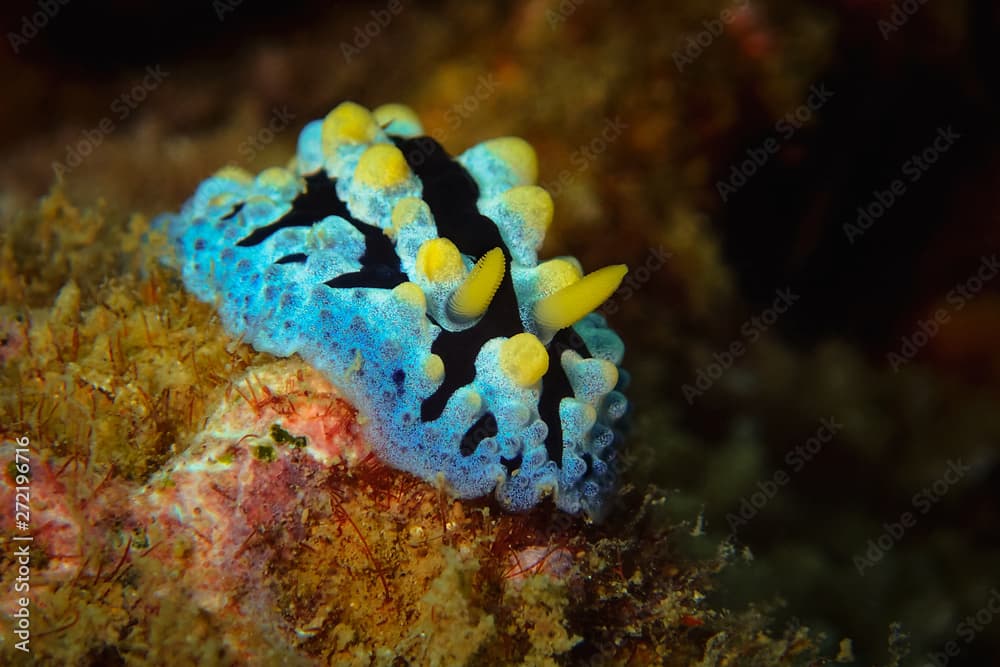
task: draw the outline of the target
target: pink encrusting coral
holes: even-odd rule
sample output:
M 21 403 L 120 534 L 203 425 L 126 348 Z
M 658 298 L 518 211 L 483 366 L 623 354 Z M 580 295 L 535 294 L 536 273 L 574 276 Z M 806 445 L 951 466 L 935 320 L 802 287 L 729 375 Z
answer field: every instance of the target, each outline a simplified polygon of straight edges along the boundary
M 226 400 L 209 420 L 191 447 L 162 468 L 147 484 L 135 492 L 134 502 L 148 513 L 152 524 L 168 538 L 194 538 L 204 543 L 193 551 L 201 564 L 216 567 L 231 565 L 233 557 L 253 550 L 247 548 L 253 535 L 280 523 L 286 531 L 300 536 L 299 516 L 285 516 L 308 501 L 306 494 L 319 482 L 324 481 L 331 465 L 352 466 L 367 457 L 368 449 L 358 430 L 355 412 L 318 373 L 298 361 L 287 360 L 255 369 L 233 384 Z
M 35 583 L 55 582 L 77 575 L 81 570 L 98 566 L 85 563 L 86 542 L 91 539 L 90 530 L 116 519 L 119 511 L 126 506 L 127 487 L 120 481 L 86 470 L 81 461 L 71 458 L 64 460 L 49 459 L 35 460 L 30 453 L 27 458 L 29 463 L 28 484 L 24 486 L 28 496 L 17 496 L 18 483 L 10 466 L 0 480 L 0 502 L 6 508 L 15 508 L 18 500 L 26 505 L 30 519 L 27 530 L 19 529 L 15 523 L 15 512 L 0 513 L 0 532 L 9 535 L 30 535 L 33 549 L 45 553 L 45 568 L 37 574 L 39 578 Z M 7 461 L 15 462 L 15 443 L 0 443 L 0 457 Z
M 130 487 L 109 472 L 101 480 L 78 459 L 35 461 L 30 476 L 33 545 L 36 553 L 35 593 L 47 586 L 59 587 L 84 576 L 101 579 L 102 574 L 142 560 L 154 559 L 170 570 L 200 609 L 215 613 L 232 610 L 234 623 L 226 639 L 234 653 L 250 658 L 241 638 L 278 626 L 273 588 L 267 585 L 266 575 L 281 553 L 305 539 L 309 509 L 329 513 L 330 476 L 336 469 L 356 464 L 367 456 L 367 446 L 360 437 L 354 411 L 319 374 L 300 362 L 288 360 L 257 368 L 239 380 L 191 446 L 167 464 L 144 485 Z M 7 474 L 0 486 L 0 501 L 13 508 L 16 481 Z M 0 528 L 7 534 L 15 532 L 12 517 L 3 513 Z M 13 446 L 8 443 L 2 449 L 13 460 Z M 116 551 L 104 546 L 125 543 Z
M 544 574 L 558 579 L 569 575 L 572 570 L 574 561 L 572 553 L 564 547 L 558 546 L 528 546 L 510 554 L 509 561 L 510 567 L 504 574 L 505 578 L 516 585 L 524 580 L 530 575 Z
M 493 617 L 470 604 L 473 590 L 456 591 L 456 599 L 440 597 L 442 587 L 488 575 L 516 598 L 524 582 L 541 573 L 551 576 L 554 592 L 572 572 L 572 555 L 560 542 L 569 540 L 570 522 L 548 534 L 554 546 L 530 546 L 511 537 L 511 518 L 469 508 L 409 475 L 382 466 L 369 453 L 353 409 L 320 374 L 295 358 L 255 366 L 235 381 L 186 450 L 170 459 L 143 484 L 129 484 L 107 471 L 102 477 L 75 459 L 38 461 L 33 469 L 32 487 L 39 499 L 35 511 L 39 585 L 59 590 L 89 579 L 105 588 L 102 598 L 120 584 L 129 568 L 136 579 L 145 578 L 146 594 L 135 597 L 132 613 L 161 614 L 172 590 L 215 618 L 225 653 L 243 663 L 270 654 L 310 661 L 333 646 L 339 660 L 364 665 L 378 651 L 460 662 L 498 636 Z M 418 617 L 424 634 L 438 632 L 441 619 L 465 628 L 457 640 L 438 639 L 433 646 L 413 646 L 412 629 L 404 619 Z M 561 613 L 550 620 L 559 636 L 537 639 L 559 653 L 577 642 L 565 630 Z M 508 554 L 521 565 L 508 569 L 503 558 L 481 575 L 483 557 L 495 552 Z M 0 483 L 0 499 L 14 501 L 12 479 Z M 376 628 L 365 628 L 369 618 L 380 614 L 396 620 Z M 548 584 L 529 593 L 546 609 L 561 609 L 538 592 Z M 3 529 L 13 529 L 5 515 Z
M 185 561 L 184 581 L 200 607 L 213 612 L 236 608 L 242 617 L 273 623 L 273 593 L 262 578 L 281 551 L 305 540 L 310 507 L 328 506 L 330 465 L 355 465 L 368 451 L 356 425 L 355 412 L 322 377 L 300 362 L 281 361 L 253 371 L 235 384 L 230 397 L 209 420 L 197 441 L 133 494 L 133 502 L 152 542 L 165 541 L 174 548 L 154 551 L 154 558 Z

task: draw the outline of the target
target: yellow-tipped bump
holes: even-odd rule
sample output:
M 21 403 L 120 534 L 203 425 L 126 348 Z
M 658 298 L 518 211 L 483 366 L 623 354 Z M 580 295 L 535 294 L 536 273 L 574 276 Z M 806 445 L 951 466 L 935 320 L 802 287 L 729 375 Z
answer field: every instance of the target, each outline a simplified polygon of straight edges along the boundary
M 354 177 L 357 182 L 375 188 L 392 188 L 405 182 L 412 175 L 409 167 L 401 151 L 395 146 L 391 144 L 376 144 L 367 149 L 361 156 L 355 169 Z
M 465 268 L 461 254 L 453 242 L 446 238 L 435 238 L 424 242 L 418 250 L 415 263 L 416 269 L 433 282 L 440 282 L 461 279 L 465 273 Z
M 515 175 L 519 185 L 533 185 L 537 180 L 538 167 L 536 154 L 532 146 L 524 140 L 518 137 L 502 137 L 485 142 L 484 146 L 492 153 L 509 167 Z
M 399 284 L 393 290 L 394 294 L 403 301 L 419 309 L 424 313 L 426 310 L 426 296 L 419 286 L 415 283 L 407 281 Z
M 254 176 L 244 169 L 231 165 L 226 165 L 218 170 L 213 177 L 216 178 L 230 180 L 241 184 L 248 185 L 253 182 Z
M 367 109 L 353 102 L 343 102 L 335 108 L 325 117 L 321 127 L 321 138 L 323 149 L 328 155 L 333 153 L 341 143 L 369 143 L 377 136 L 379 128 L 375 119 Z
M 545 347 L 537 337 L 529 333 L 519 333 L 502 343 L 499 352 L 499 364 L 501 369 L 513 382 L 522 387 L 529 387 L 539 381 L 547 373 L 549 362 L 549 356 Z
M 539 291 L 544 294 L 551 294 L 580 280 L 583 274 L 577 265 L 565 259 L 557 258 L 540 263 L 537 267 L 538 285 Z
M 445 372 L 444 364 L 442 358 L 436 354 L 430 354 L 425 361 L 423 368 L 426 376 L 433 382 L 439 382 L 444 378 Z
M 483 255 L 460 286 L 453 292 L 448 302 L 448 316 L 457 321 L 469 321 L 479 318 L 485 313 L 503 278 L 505 270 L 505 258 L 500 248 L 494 248 Z
M 578 281 L 563 288 L 547 297 L 541 299 L 534 304 L 534 317 L 544 330 L 555 331 L 570 326 L 595 309 L 615 292 L 627 272 L 626 265 L 611 265 L 586 275 Z
M 538 186 L 530 185 L 525 185 L 512 188 L 501 195 L 502 202 L 512 211 L 518 214 L 523 220 L 525 225 L 537 233 L 539 238 L 543 238 L 553 218 L 554 206 L 551 195 L 544 189 Z
M 270 187 L 281 190 L 298 186 L 298 179 L 296 175 L 287 169 L 280 167 L 272 167 L 264 170 L 256 177 L 256 182 L 265 187 Z
M 419 218 L 424 209 L 429 210 L 425 202 L 421 199 L 417 197 L 406 197 L 399 200 L 394 207 L 391 216 L 391 222 L 393 233 L 397 233 L 405 226 L 410 224 Z
M 483 400 L 481 394 L 473 389 L 469 389 L 465 392 L 464 399 L 468 408 L 472 412 L 477 412 L 481 409 Z
M 419 116 L 409 107 L 405 105 L 396 103 L 391 103 L 382 105 L 374 109 L 372 114 L 377 123 L 383 128 L 387 127 L 394 121 L 398 121 L 403 124 L 420 127 Z

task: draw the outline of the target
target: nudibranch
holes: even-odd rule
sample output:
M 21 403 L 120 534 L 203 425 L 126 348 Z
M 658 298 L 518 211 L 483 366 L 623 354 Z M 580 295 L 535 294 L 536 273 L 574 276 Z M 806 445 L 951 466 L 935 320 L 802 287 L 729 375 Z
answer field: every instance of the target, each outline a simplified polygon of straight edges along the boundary
M 511 136 L 486 141 L 453 158 L 423 130 L 413 110 L 395 103 L 371 110 L 345 101 L 321 120 L 310 121 L 299 135 L 297 153 L 286 168 L 267 168 L 255 177 L 229 166 L 201 183 L 179 213 L 160 215 L 153 224 L 169 241 L 164 261 L 178 269 L 187 288 L 200 299 L 214 304 L 226 329 L 259 349 L 282 357 L 297 354 L 326 375 L 358 407 L 373 451 L 385 464 L 443 486 L 457 498 L 475 498 L 494 493 L 505 510 L 525 511 L 550 495 L 560 510 L 599 518 L 615 483 L 615 460 L 620 434 L 615 427 L 626 411 L 622 341 L 595 310 L 618 288 L 627 267 L 609 266 L 585 275 L 575 257 L 561 257 L 539 262 L 537 254 L 553 215 L 553 199 L 537 182 L 537 157 L 528 142 Z

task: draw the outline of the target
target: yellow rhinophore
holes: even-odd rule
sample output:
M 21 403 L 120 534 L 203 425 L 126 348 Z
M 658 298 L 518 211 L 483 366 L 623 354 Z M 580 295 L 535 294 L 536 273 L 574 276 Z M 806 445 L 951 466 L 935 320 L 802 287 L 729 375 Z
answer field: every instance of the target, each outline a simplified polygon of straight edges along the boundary
M 353 102 L 343 102 L 335 108 L 324 118 L 321 128 L 321 141 L 325 155 L 332 155 L 341 143 L 369 143 L 377 136 L 379 129 L 377 122 L 369 110 Z
M 549 356 L 545 347 L 537 337 L 529 333 L 520 333 L 508 339 L 501 344 L 499 355 L 499 364 L 501 369 L 513 382 L 522 387 L 528 387 L 539 381 L 547 373 L 549 362 Z
M 478 318 L 485 313 L 497 290 L 504 276 L 506 262 L 502 250 L 498 247 L 489 251 L 482 256 L 459 287 L 453 292 L 448 302 L 448 315 L 457 321 L 470 321 Z
M 453 242 L 446 238 L 435 238 L 425 241 L 419 248 L 416 256 L 415 265 L 416 269 L 433 282 L 440 282 L 461 279 L 465 273 L 465 268 L 461 254 Z
M 626 265 L 611 265 L 593 272 L 554 293 L 535 302 L 533 310 L 535 319 L 543 329 L 553 332 L 569 326 L 573 324 L 595 309 L 615 292 L 627 272 Z
M 513 171 L 517 178 L 519 185 L 533 185 L 537 180 L 538 167 L 536 154 L 532 146 L 524 140 L 518 137 L 501 137 L 485 142 L 481 145 L 503 162 Z
M 525 185 L 512 188 L 501 195 L 501 199 L 506 206 L 521 217 L 527 227 L 533 230 L 538 234 L 539 238 L 543 238 L 553 218 L 554 206 L 551 195 L 544 189 L 538 186 L 530 185 Z
M 354 177 L 357 182 L 375 188 L 392 188 L 405 182 L 411 175 L 409 167 L 401 151 L 392 144 L 376 144 L 367 149 L 361 156 L 355 169 Z

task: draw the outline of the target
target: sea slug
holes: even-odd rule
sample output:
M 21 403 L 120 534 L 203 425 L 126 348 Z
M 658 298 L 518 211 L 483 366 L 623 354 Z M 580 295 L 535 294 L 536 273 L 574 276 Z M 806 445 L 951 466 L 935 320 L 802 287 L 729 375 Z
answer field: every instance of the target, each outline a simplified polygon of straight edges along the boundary
M 396 104 L 369 110 L 349 101 L 302 129 L 296 155 L 287 168 L 272 167 L 255 176 L 229 166 L 203 182 L 179 213 L 159 215 L 153 225 L 169 239 L 164 261 L 179 270 L 187 288 L 204 301 L 215 304 L 226 329 L 259 349 L 282 357 L 297 354 L 328 377 L 359 408 L 372 449 L 384 463 L 445 487 L 458 498 L 495 495 L 504 509 L 529 510 L 550 494 L 559 509 L 599 519 L 614 485 L 619 432 L 614 428 L 626 411 L 622 341 L 593 310 L 615 292 L 627 269 L 619 264 L 584 275 L 576 259 L 564 256 L 539 263 L 537 253 L 553 215 L 551 195 L 536 185 L 537 161 L 531 145 L 513 136 L 486 141 L 452 159 L 436 141 L 424 135 L 414 111 Z

